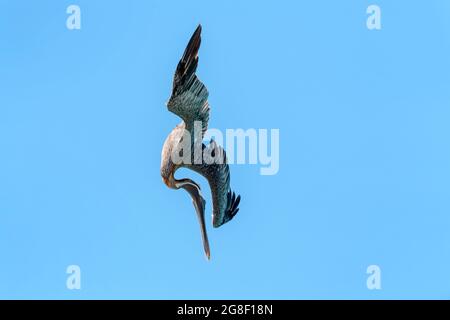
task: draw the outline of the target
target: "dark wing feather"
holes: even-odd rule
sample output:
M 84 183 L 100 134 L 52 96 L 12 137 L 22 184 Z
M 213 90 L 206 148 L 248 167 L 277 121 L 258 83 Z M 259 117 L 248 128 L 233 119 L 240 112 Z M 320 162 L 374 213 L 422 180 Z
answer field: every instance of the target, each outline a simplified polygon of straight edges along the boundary
M 200 121 L 202 128 L 202 134 L 206 133 L 209 117 L 209 105 L 207 101 L 209 93 L 207 89 L 204 85 L 198 78 L 195 73 L 198 65 L 198 53 L 201 42 L 201 25 L 199 25 L 190 40 L 186 48 L 182 57 L 177 66 L 173 81 L 172 94 L 167 104 L 168 110 L 176 114 L 183 119 L 186 124 L 186 129 L 192 133 L 195 121 Z

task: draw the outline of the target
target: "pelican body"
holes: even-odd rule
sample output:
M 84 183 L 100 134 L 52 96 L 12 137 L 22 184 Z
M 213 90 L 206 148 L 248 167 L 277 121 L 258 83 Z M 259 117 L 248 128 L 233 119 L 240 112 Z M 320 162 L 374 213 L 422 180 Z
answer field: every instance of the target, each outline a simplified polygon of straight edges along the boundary
M 174 175 L 178 168 L 182 167 L 190 169 L 202 175 L 207 179 L 211 191 L 213 206 L 213 227 L 217 228 L 229 221 L 236 215 L 239 210 L 240 196 L 231 191 L 230 184 L 230 174 L 224 149 L 211 140 L 207 146 L 202 141 L 208 125 L 209 117 L 208 90 L 195 74 L 198 63 L 198 52 L 201 41 L 201 26 L 199 25 L 192 36 L 176 69 L 173 81 L 172 93 L 167 103 L 168 110 L 181 118 L 182 122 L 174 128 L 165 141 L 162 151 L 161 162 L 161 174 L 163 182 L 171 189 L 184 189 L 190 194 L 199 221 L 205 254 L 208 260 L 210 259 L 210 250 L 205 221 L 205 201 L 202 195 L 200 186 L 194 181 L 190 179 L 176 179 Z M 209 154 L 209 158 L 202 157 Z

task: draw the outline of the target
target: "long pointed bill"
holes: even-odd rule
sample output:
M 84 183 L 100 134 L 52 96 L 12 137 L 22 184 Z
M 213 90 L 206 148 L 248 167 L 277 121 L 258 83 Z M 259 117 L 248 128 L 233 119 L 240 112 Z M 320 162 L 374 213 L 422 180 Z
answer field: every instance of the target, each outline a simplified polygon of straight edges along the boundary
M 210 260 L 210 250 L 208 238 L 206 229 L 205 220 L 204 207 L 205 209 L 205 200 L 200 196 L 196 199 L 198 200 L 193 200 L 193 203 L 195 207 L 200 226 L 202 238 L 205 254 L 208 260 Z
M 183 179 L 178 181 L 177 186 L 184 189 L 191 195 L 192 199 L 197 215 L 200 226 L 202 238 L 205 254 L 208 260 L 210 260 L 210 250 L 205 221 L 205 201 L 201 195 L 199 187 L 195 182 L 189 179 Z

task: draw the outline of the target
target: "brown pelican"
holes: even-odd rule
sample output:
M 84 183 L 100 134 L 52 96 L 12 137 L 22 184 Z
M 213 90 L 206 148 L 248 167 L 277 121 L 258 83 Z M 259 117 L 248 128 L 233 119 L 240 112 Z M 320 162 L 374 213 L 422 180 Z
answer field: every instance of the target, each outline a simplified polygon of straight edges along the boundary
M 195 73 L 198 65 L 198 52 L 201 41 L 201 25 L 199 25 L 192 36 L 176 69 L 173 81 L 172 93 L 167 103 L 168 110 L 180 117 L 183 121 L 173 129 L 167 138 L 162 149 L 161 164 L 161 175 L 164 182 L 169 188 L 176 189 L 183 188 L 191 195 L 200 225 L 204 249 L 207 259 L 210 260 L 210 249 L 206 230 L 204 213 L 205 209 L 205 201 L 201 194 L 200 186 L 191 179 L 177 179 L 173 176 L 178 168 L 183 167 L 193 170 L 206 178 L 211 190 L 213 206 L 213 227 L 217 228 L 229 221 L 236 215 L 239 209 L 240 196 L 230 190 L 230 174 L 225 151 L 212 140 L 207 147 L 202 141 L 208 125 L 209 115 L 209 105 L 207 99 L 209 94 L 205 86 L 197 77 Z M 195 150 L 199 145 L 200 155 L 209 154 L 217 161 L 206 161 L 201 157 L 199 162 L 197 154 L 194 158 Z M 174 155 L 182 156 L 187 149 L 191 152 L 187 157 L 188 161 L 174 161 Z M 200 122 L 199 134 L 195 133 Z M 187 143 L 189 148 L 185 148 Z

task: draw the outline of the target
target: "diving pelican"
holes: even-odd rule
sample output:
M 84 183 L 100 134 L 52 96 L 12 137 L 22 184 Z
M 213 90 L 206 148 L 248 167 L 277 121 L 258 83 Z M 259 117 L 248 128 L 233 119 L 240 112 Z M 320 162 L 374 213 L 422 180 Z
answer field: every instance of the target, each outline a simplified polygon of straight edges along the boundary
M 201 25 L 199 25 L 192 36 L 176 69 L 173 81 L 172 93 L 167 103 L 167 107 L 169 111 L 179 116 L 183 121 L 173 129 L 166 139 L 162 150 L 161 161 L 161 174 L 163 182 L 171 189 L 184 189 L 190 194 L 199 221 L 205 254 L 208 260 L 210 259 L 210 250 L 205 223 L 205 202 L 199 185 L 191 179 L 176 179 L 174 175 L 177 169 L 181 167 L 190 169 L 200 174 L 206 178 L 211 190 L 213 206 L 213 213 L 212 217 L 213 227 L 217 228 L 229 221 L 236 215 L 239 209 L 240 196 L 235 194 L 230 188 L 230 176 L 229 167 L 227 163 L 225 151 L 212 139 L 207 147 L 202 141 L 208 125 L 210 107 L 207 100 L 209 94 L 206 87 L 198 78 L 195 73 L 198 65 L 198 52 L 201 41 Z M 201 157 L 200 161 L 194 150 L 197 146 L 201 150 L 200 155 L 209 154 L 214 161 L 207 161 Z M 174 161 L 174 155 L 181 157 L 186 156 L 188 161 Z M 186 155 L 186 149 L 190 154 Z

